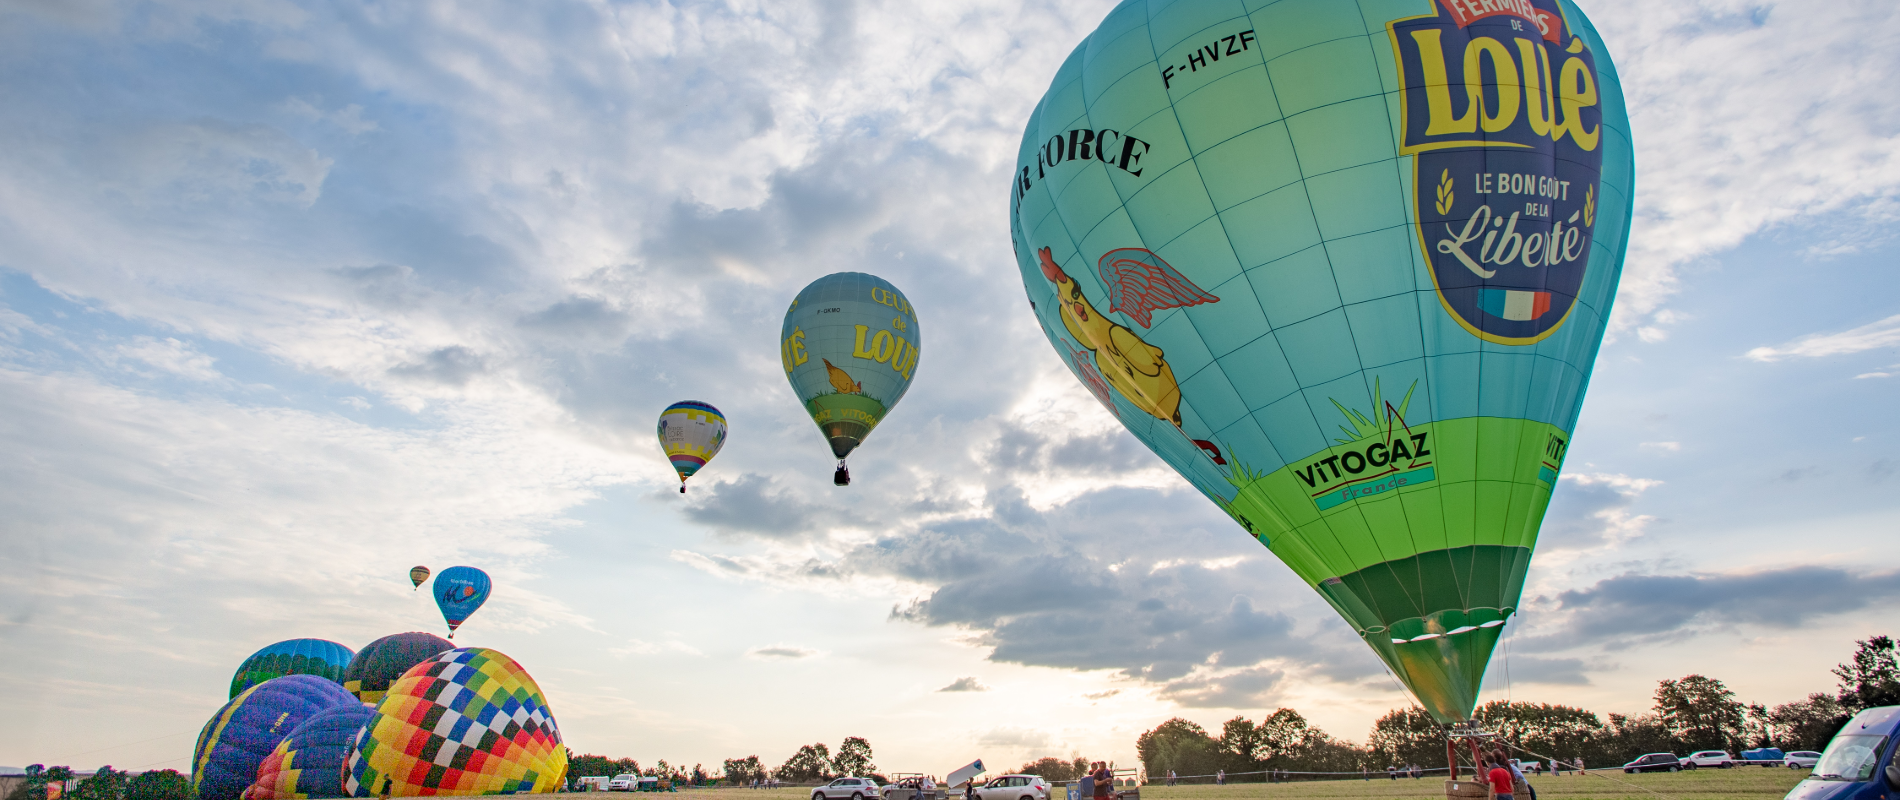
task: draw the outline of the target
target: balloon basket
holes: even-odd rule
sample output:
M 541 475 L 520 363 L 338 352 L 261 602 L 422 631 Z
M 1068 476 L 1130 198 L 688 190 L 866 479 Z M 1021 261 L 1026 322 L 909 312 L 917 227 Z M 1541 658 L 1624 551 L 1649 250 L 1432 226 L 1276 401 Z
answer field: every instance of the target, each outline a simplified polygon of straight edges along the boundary
M 1493 797 L 1489 783 L 1459 780 L 1446 780 L 1445 787 L 1447 800 L 1461 800 L 1471 798 L 1488 798 Z
M 839 486 L 848 486 L 851 480 L 849 471 L 843 461 L 840 462 L 834 473 L 834 485 Z

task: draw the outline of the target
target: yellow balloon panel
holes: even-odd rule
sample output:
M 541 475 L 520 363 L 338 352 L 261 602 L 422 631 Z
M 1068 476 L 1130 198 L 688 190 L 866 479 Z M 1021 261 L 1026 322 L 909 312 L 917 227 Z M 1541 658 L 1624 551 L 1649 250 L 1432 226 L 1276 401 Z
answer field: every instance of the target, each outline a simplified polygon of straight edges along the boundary
M 451 650 L 412 668 L 390 688 L 360 736 L 345 765 L 346 791 L 357 797 L 378 796 L 386 789 L 394 796 L 513 794 L 551 792 L 565 779 L 566 753 L 555 721 L 537 684 L 518 663 L 500 652 L 480 647 Z

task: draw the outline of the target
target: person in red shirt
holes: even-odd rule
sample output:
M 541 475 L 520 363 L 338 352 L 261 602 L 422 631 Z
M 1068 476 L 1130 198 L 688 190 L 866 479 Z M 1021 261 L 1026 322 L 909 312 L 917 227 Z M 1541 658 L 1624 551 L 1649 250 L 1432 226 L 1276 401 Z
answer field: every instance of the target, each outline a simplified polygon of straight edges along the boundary
M 1492 768 L 1486 776 L 1494 791 L 1496 800 L 1514 800 L 1513 791 L 1513 776 L 1509 770 L 1493 762 Z

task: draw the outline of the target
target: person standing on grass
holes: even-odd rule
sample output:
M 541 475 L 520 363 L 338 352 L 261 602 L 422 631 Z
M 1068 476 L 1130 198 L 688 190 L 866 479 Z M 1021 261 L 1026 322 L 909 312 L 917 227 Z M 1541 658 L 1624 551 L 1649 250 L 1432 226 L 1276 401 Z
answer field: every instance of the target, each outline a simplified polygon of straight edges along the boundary
M 1513 793 L 1514 786 L 1511 772 L 1493 761 L 1492 767 L 1486 777 L 1493 790 L 1496 800 L 1515 800 Z

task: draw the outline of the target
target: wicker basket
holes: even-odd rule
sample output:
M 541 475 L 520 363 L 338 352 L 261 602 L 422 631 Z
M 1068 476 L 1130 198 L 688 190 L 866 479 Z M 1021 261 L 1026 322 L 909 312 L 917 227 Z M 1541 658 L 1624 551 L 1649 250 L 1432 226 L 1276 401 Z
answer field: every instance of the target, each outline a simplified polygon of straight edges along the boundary
M 1445 781 L 1446 789 L 1446 797 L 1450 800 L 1465 800 L 1475 798 L 1490 799 L 1493 795 L 1490 785 L 1485 782 L 1454 780 Z

